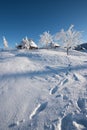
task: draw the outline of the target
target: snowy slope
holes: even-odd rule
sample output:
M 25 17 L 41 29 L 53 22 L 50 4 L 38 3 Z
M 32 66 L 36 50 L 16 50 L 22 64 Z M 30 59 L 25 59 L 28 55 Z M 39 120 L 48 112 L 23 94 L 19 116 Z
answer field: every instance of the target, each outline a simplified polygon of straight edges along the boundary
M 29 51 L 23 50 L 17 51 L 19 50 L 0 51 L 0 130 L 87 130 L 87 53 L 84 53 L 75 51 L 71 51 L 69 56 L 67 56 L 65 51 L 62 49 L 51 50 L 41 49 L 43 50 L 39 50 Z

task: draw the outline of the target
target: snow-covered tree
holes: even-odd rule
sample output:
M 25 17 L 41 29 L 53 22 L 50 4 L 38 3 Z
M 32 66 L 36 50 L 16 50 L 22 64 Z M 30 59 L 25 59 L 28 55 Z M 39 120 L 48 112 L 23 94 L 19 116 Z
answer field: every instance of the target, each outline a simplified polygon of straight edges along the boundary
M 8 48 L 8 43 L 5 37 L 3 35 L 3 44 L 5 48 Z
M 75 46 L 76 45 L 80 44 L 82 40 L 81 39 L 82 36 L 80 31 L 76 31 L 74 28 L 74 25 L 71 25 L 67 31 L 63 31 L 65 30 L 63 29 L 59 32 L 56 34 L 55 39 L 61 42 L 62 43 L 63 43 L 67 50 L 67 54 L 68 56 L 69 49 Z
M 41 35 L 40 36 L 40 41 L 39 42 L 44 45 L 46 45 L 46 47 L 51 43 L 53 42 L 53 36 L 48 32 L 50 31 L 46 32 L 45 32 Z

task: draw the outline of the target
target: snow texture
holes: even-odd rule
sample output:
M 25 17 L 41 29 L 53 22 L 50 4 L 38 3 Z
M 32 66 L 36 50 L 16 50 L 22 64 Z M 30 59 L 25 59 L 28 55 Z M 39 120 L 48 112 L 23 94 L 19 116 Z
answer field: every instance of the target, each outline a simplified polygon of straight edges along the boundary
M 27 50 L 0 50 L 0 130 L 87 130 L 87 53 L 83 52 L 79 52 L 72 50 L 68 56 L 67 57 L 65 49 L 59 48 L 55 49 L 41 49 L 29 51 Z

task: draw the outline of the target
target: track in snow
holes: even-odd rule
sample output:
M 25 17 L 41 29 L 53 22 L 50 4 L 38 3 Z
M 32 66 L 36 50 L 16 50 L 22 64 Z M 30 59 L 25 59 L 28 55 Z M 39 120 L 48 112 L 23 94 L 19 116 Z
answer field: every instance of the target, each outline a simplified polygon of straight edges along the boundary
M 37 115 L 45 109 L 48 103 L 49 102 L 45 102 L 41 104 L 38 104 L 37 106 L 31 114 L 29 118 L 30 118 L 30 120 L 37 116 Z
M 50 90 L 50 95 L 55 94 L 57 92 L 58 88 L 58 86 L 56 86 Z

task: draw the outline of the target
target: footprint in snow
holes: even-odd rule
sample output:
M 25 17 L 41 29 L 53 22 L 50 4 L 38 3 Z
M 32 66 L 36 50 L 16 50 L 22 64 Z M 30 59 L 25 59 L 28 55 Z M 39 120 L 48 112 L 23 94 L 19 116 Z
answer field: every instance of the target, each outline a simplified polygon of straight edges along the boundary
M 58 94 L 57 96 L 56 94 L 56 98 L 62 97 L 62 94 Z
M 86 112 L 87 114 L 87 98 L 79 98 L 77 102 L 78 107 L 79 107 L 82 112 Z
M 66 95 L 63 95 L 63 100 L 67 100 L 66 101 L 70 98 Z
M 22 120 L 18 121 L 16 121 L 16 122 L 9 125 L 8 127 L 11 128 L 17 126 L 21 125 L 20 124 L 25 122 L 25 119 Z
M 75 81 L 85 82 L 83 81 L 85 81 L 85 77 L 78 73 L 74 73 L 76 74 L 73 74 L 73 77 Z
M 63 85 L 67 83 L 68 81 L 68 79 L 65 79 L 65 81 L 64 79 L 62 83 L 61 81 L 61 85 Z
M 75 81 L 79 81 L 78 77 L 74 74 L 73 73 L 73 77 Z
M 15 123 L 10 124 L 8 127 L 11 128 L 17 126 L 17 124 Z
M 87 130 L 87 118 L 85 117 L 84 116 L 84 115 L 80 113 L 79 115 L 74 113 L 69 113 L 69 114 L 64 116 L 61 121 L 61 123 L 60 130 L 73 130 L 71 129 L 76 130 Z
M 50 90 L 50 95 L 55 94 L 58 89 L 58 86 L 56 86 Z
M 48 103 L 49 102 L 44 102 L 46 103 L 38 104 L 37 106 L 31 114 L 29 118 L 30 118 L 30 120 L 37 116 L 39 113 L 45 109 Z

